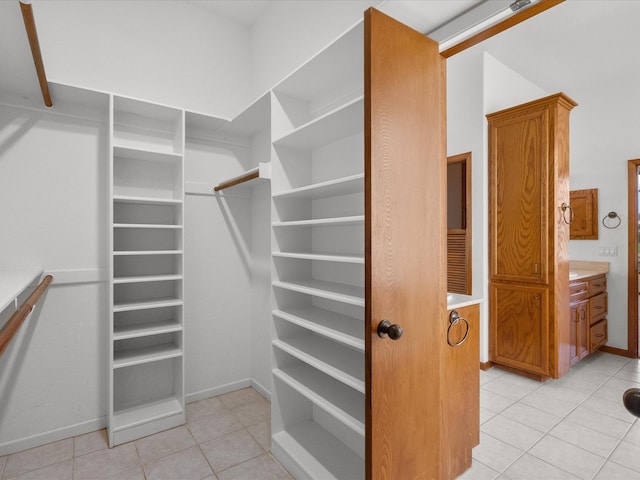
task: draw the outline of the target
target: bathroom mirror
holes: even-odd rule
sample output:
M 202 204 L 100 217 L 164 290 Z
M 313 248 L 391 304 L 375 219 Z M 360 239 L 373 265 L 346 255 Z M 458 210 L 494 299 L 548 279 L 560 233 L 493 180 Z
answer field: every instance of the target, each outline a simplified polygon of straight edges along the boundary
M 448 157 L 447 162 L 447 252 L 448 292 L 471 295 L 472 286 L 471 270 L 471 152 Z

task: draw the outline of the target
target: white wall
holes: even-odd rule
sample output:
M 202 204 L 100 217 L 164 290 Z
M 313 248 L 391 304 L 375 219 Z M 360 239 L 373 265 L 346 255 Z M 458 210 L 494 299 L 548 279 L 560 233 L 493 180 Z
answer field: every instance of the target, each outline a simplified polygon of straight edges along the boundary
M 49 80 L 156 102 L 193 111 L 230 118 L 235 115 L 251 101 L 251 46 L 249 28 L 215 16 L 209 11 L 189 2 L 145 0 L 116 1 L 106 0 L 79 1 L 71 0 L 34 1 L 34 10 L 45 66 Z
M 366 8 L 380 4 L 381 0 L 308 0 L 300 1 L 281 0 L 272 2 L 252 29 L 252 91 L 256 98 L 271 88 L 321 50 L 361 19 Z
M 32 315 L 0 360 L 0 455 L 54 440 L 97 429 L 104 425 L 107 401 L 107 354 L 108 323 L 107 286 L 104 280 L 107 235 L 106 214 L 107 166 L 106 125 L 104 121 L 57 114 L 57 110 L 43 111 L 0 105 L 0 218 L 3 226 L 0 238 L 0 265 L 37 265 L 54 274 L 54 281 Z
M 627 160 L 640 158 L 640 111 L 633 106 L 640 104 L 640 92 L 637 87 L 637 78 L 629 77 L 612 78 L 605 85 L 582 85 L 575 94 L 571 91 L 566 92 L 579 104 L 571 113 L 571 160 L 570 181 L 572 190 L 598 188 L 599 239 L 594 241 L 580 240 L 570 241 L 570 255 L 572 259 L 609 262 L 608 287 L 608 317 L 609 339 L 607 345 L 627 350 L 627 269 L 628 255 L 636 253 L 628 251 L 627 239 L 629 224 L 634 225 L 634 219 L 629 218 L 627 200 Z M 615 229 L 605 229 L 601 219 L 610 211 L 616 211 L 621 218 L 621 226 Z M 604 246 L 616 246 L 619 254 L 613 257 L 597 255 L 599 248 Z

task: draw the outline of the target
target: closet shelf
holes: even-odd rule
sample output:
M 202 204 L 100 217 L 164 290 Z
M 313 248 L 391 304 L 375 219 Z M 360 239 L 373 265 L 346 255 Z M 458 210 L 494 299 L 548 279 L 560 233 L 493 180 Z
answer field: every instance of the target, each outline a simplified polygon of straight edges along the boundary
M 254 180 L 267 180 L 271 178 L 271 164 L 267 162 L 263 163 L 259 163 L 258 167 L 256 167 L 240 175 L 219 183 L 219 184 L 212 189 L 216 192 Z
M 364 344 L 364 321 L 356 318 L 350 317 L 317 307 L 311 306 L 312 307 L 289 308 L 285 310 L 274 310 L 272 313 L 274 316 L 340 343 L 363 352 L 365 347 Z
M 274 141 L 274 146 L 283 146 L 304 149 L 314 149 L 321 146 L 326 145 L 358 133 L 363 132 L 364 118 L 364 97 L 360 96 L 355 99 L 301 126 L 290 133 Z
M 310 366 L 320 371 L 353 389 L 365 393 L 364 376 L 364 358 L 362 353 L 312 334 L 300 336 L 272 340 L 273 346 L 287 353 Z
M 154 162 L 163 162 L 168 163 L 181 162 L 182 158 L 181 154 L 169 152 L 164 149 L 144 149 L 122 145 L 114 145 L 113 155 L 116 158 L 139 160 Z
M 272 194 L 274 199 L 286 198 L 287 199 L 314 199 L 351 194 L 364 192 L 364 174 L 358 174 L 310 185 Z
M 0 312 L 7 308 L 30 285 L 36 283 L 43 272 L 43 269 L 38 267 L 32 267 L 30 268 L 12 269 L 3 268 L 0 272 Z
M 167 320 L 166 321 L 156 322 L 151 322 L 142 324 L 118 326 L 114 328 L 114 333 L 113 337 L 114 341 L 162 334 L 182 331 L 184 329 L 177 320 Z
M 113 203 L 141 204 L 169 205 L 180 205 L 184 202 L 180 199 L 168 198 L 146 197 L 142 197 L 121 195 L 113 195 Z
M 277 458 L 279 450 L 284 452 L 286 457 L 295 459 L 299 462 L 299 466 L 304 466 L 305 474 L 308 478 L 329 479 L 356 479 L 365 478 L 364 460 L 354 452 L 345 446 L 343 442 L 313 421 L 305 421 L 288 426 L 286 430 L 275 433 L 272 438 L 274 451 Z
M 311 280 L 281 281 L 274 281 L 272 286 L 311 295 L 357 306 L 365 306 L 364 292 L 364 288 L 340 283 L 323 281 L 313 279 Z
M 113 279 L 113 284 L 129 284 L 133 283 L 156 282 L 169 281 L 182 280 L 184 275 L 176 274 L 170 274 L 168 275 L 148 275 L 125 277 L 117 277 Z
M 182 350 L 172 343 L 157 345 L 129 350 L 121 351 L 114 351 L 114 357 L 113 368 L 115 369 L 128 367 L 182 356 Z
M 287 227 L 330 226 L 353 225 L 364 224 L 365 215 L 357 215 L 359 216 L 336 217 L 306 220 L 272 222 L 272 227 Z
M 181 250 L 141 250 L 139 251 L 135 250 L 133 251 L 114 251 L 113 254 L 115 256 L 125 256 L 146 255 L 180 255 L 184 252 Z
M 114 228 L 125 229 L 182 229 L 183 227 L 182 225 L 160 224 L 144 224 L 122 223 L 116 223 L 112 225 Z
M 322 261 L 342 263 L 347 263 L 364 264 L 364 257 L 362 256 L 338 254 L 314 253 L 284 252 L 279 252 L 275 251 L 271 254 L 275 257 L 285 258 L 304 259 L 318 261 Z
M 307 365 L 301 364 L 273 370 L 274 377 L 278 378 L 316 405 L 347 426 L 364 438 L 365 433 L 363 404 L 365 400 L 363 394 L 349 388 Z
M 182 414 L 183 410 L 181 404 L 175 396 L 170 396 L 165 398 L 160 399 L 137 406 L 131 407 L 114 412 L 114 431 L 119 431 L 153 421 L 174 415 Z
M 147 301 L 125 302 L 115 304 L 113 308 L 114 313 L 119 312 L 150 309 L 176 306 L 180 306 L 183 304 L 182 300 L 175 298 L 168 298 L 164 299 L 159 299 Z

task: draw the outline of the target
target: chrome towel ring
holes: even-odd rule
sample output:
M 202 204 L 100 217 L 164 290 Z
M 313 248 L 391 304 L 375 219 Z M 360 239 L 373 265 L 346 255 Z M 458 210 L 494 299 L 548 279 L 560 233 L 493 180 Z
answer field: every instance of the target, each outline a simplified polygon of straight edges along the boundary
M 467 320 L 459 315 L 457 311 L 453 310 L 449 316 L 449 325 L 447 331 L 447 342 L 450 346 L 455 347 L 460 346 L 467 338 L 469 331 L 469 324 Z M 452 342 L 450 337 L 452 327 L 459 323 L 460 321 L 464 322 L 466 328 L 462 339 L 456 342 Z
M 616 212 L 612 211 L 611 210 L 602 220 L 603 226 L 609 229 L 614 229 L 620 226 L 621 224 L 621 218 Z

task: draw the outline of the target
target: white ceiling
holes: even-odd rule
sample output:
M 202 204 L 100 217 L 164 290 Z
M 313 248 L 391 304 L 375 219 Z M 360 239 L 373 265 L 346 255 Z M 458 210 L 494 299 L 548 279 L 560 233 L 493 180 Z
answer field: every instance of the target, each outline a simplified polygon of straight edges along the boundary
M 573 92 L 587 85 L 606 82 L 614 76 L 629 75 L 640 78 L 640 0 L 566 0 L 565 2 L 475 47 L 481 48 L 547 91 L 562 91 Z M 38 87 L 17 0 L 0 2 L 0 89 L 12 89 L 19 94 L 37 94 Z M 378 5 L 380 9 L 423 33 L 433 30 L 477 4 L 480 0 L 385 0 Z M 274 1 L 287 2 L 294 0 L 190 0 L 191 3 L 243 24 L 250 28 Z M 511 0 L 489 0 L 495 4 L 507 6 Z

